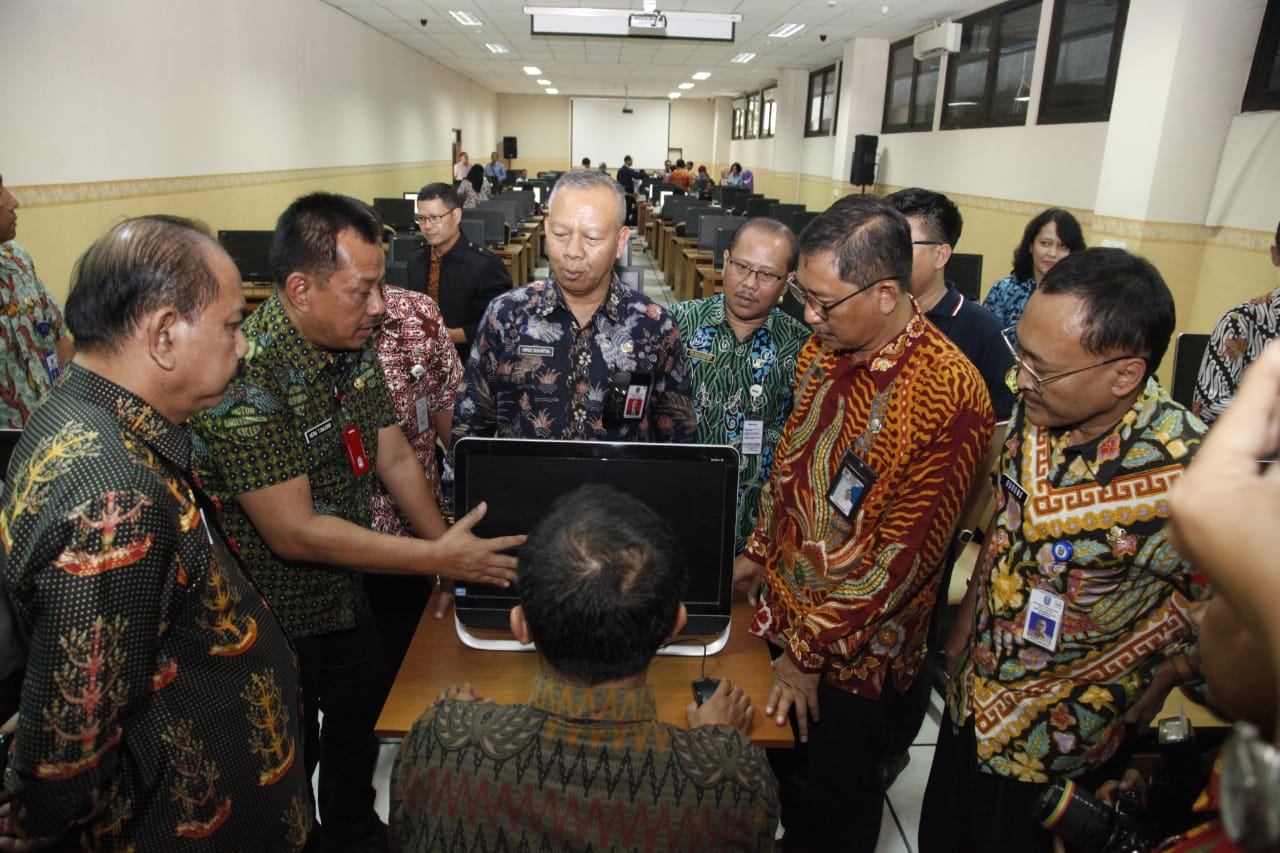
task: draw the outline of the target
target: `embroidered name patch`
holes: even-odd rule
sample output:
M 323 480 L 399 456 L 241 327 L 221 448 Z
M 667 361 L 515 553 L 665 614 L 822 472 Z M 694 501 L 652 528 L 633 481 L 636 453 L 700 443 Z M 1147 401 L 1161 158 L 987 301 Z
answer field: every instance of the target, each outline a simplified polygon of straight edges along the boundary
M 519 345 L 517 348 L 517 353 L 522 356 L 534 356 L 547 357 L 554 356 L 555 352 L 554 348 L 549 346 L 529 345 Z
M 304 433 L 304 440 L 309 444 L 332 429 L 334 425 L 332 419 L 328 419 L 308 429 Z

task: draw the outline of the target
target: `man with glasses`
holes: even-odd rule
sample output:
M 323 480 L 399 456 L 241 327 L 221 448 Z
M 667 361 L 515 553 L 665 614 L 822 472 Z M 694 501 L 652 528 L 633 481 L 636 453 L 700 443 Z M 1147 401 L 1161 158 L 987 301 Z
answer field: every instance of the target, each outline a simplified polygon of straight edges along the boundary
M 512 289 L 511 275 L 499 257 L 461 234 L 462 203 L 452 186 L 442 183 L 432 183 L 423 187 L 418 194 L 416 220 L 426 243 L 411 255 L 407 271 L 409 288 L 425 293 L 436 300 L 450 337 L 457 349 L 460 358 L 465 364 L 478 322 L 493 297 Z
M 946 650 L 953 674 L 920 824 L 921 851 L 1050 851 L 1053 838 L 1031 816 L 1044 785 L 1069 778 L 1088 791 L 1125 770 L 1132 741 L 1152 720 L 1170 689 L 1195 677 L 1195 654 L 1184 653 L 1193 629 L 1188 607 L 1198 588 L 1188 564 L 1167 539 L 1168 494 L 1199 446 L 1205 426 L 1171 398 L 1153 377 L 1176 323 L 1173 298 L 1155 267 L 1119 249 L 1095 248 L 1073 253 L 1050 271 L 1028 302 L 1018 325 L 1003 332 L 1016 365 L 1008 377 L 1019 396 L 996 471 L 996 512 Z
M 763 217 L 749 220 L 739 228 L 725 254 L 724 293 L 711 298 L 681 302 L 671 306 L 678 322 L 691 381 L 699 444 L 731 444 L 740 452 L 736 549 L 740 553 L 756 523 L 759 493 L 770 472 L 775 447 L 792 407 L 796 357 L 810 330 L 777 307 L 790 273 L 794 272 L 798 249 L 795 236 L 782 222 Z
M 623 285 L 613 269 L 629 238 L 622 187 L 610 176 L 595 170 L 575 170 L 560 177 L 552 191 L 546 224 L 550 277 L 520 287 L 492 301 L 480 323 L 454 409 L 453 437 L 486 436 L 588 440 L 690 442 L 695 440 L 695 423 L 679 330 L 671 311 Z
M 798 357 L 795 405 L 775 451 L 772 473 L 761 494 L 757 526 L 735 564 L 735 578 L 748 578 L 750 599 L 759 605 L 750 631 L 767 639 L 774 657 L 774 681 L 764 709 L 777 725 L 794 724 L 800 744 L 771 756 L 780 781 L 786 849 L 874 851 L 885 797 L 877 769 L 923 659 L 925 638 L 939 583 L 936 567 L 989 440 L 994 417 L 980 374 L 962 352 L 923 317 L 907 290 L 912 265 L 910 229 L 900 213 L 875 198 L 855 195 L 843 198 L 809 224 L 800 237 L 798 269 L 790 284 L 814 332 Z
M 386 828 L 375 813 L 372 780 L 379 750 L 373 729 L 389 684 L 382 657 L 378 625 L 363 586 L 363 572 L 423 576 L 434 574 L 500 584 L 515 581 L 513 557 L 497 553 L 522 541 L 520 537 L 480 541 L 469 533 L 484 512 L 469 515 L 447 530 L 415 453 L 397 423 L 374 339 L 384 315 L 382 225 L 373 209 L 350 197 L 319 193 L 297 199 L 279 218 L 270 252 L 276 290 L 242 324 L 249 347 L 238 374 L 220 403 L 193 419 L 198 468 L 210 493 L 219 501 L 228 533 L 237 541 L 246 571 L 269 601 L 296 650 L 301 677 L 307 780 L 319 763 L 318 804 L 325 849 L 351 851 L 387 849 Z M 370 530 L 374 477 L 382 483 L 420 538 L 399 537 Z

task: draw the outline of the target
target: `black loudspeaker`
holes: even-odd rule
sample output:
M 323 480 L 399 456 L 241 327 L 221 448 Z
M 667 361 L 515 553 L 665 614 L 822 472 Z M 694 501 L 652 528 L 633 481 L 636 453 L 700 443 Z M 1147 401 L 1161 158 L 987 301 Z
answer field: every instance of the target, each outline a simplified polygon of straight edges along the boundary
M 513 136 L 508 136 L 503 138 L 503 158 L 510 159 L 518 157 L 517 148 L 517 138 Z
M 861 186 L 870 185 L 875 183 L 876 152 L 878 143 L 878 136 L 874 135 L 858 134 L 855 138 L 855 147 L 852 160 L 850 183 Z

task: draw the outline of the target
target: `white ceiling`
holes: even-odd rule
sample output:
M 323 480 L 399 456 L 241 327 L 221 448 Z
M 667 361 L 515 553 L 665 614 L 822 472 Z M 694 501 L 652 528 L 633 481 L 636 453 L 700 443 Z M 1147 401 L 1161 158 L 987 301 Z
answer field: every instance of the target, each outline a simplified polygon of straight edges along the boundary
M 711 42 L 656 38 L 533 36 L 525 0 L 353 0 L 323 0 L 423 55 L 497 92 L 535 94 L 543 90 L 521 67 L 535 65 L 562 95 L 622 97 L 627 86 L 631 97 L 665 97 L 698 70 L 710 72 L 712 76 L 684 93 L 684 97 L 736 96 L 777 80 L 780 67 L 814 69 L 840 59 L 844 42 L 856 37 L 891 38 L 916 31 L 974 6 L 974 0 L 658 0 L 658 11 L 739 13 L 734 42 Z M 530 6 L 600 7 L 641 10 L 642 0 L 527 0 Z M 768 34 L 787 22 L 805 24 L 804 30 L 787 39 L 768 38 Z M 467 11 L 483 22 L 481 26 L 462 26 L 449 15 L 449 10 Z M 746 65 L 728 61 L 741 52 L 754 52 L 758 56 Z M 504 44 L 511 52 L 495 56 L 484 45 L 489 42 Z

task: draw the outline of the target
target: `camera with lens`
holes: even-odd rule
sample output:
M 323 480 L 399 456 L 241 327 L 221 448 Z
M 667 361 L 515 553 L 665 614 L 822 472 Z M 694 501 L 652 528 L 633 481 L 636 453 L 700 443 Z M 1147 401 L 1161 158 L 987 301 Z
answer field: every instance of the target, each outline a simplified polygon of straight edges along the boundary
M 1134 791 L 1114 791 L 1111 795 L 1115 805 L 1110 807 L 1076 785 L 1069 779 L 1050 785 L 1039 797 L 1034 810 L 1036 820 L 1064 842 L 1069 849 L 1099 853 L 1146 853 L 1159 845 L 1165 834 L 1148 821 L 1143 810 L 1140 795 Z

